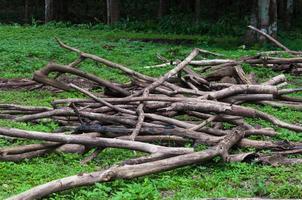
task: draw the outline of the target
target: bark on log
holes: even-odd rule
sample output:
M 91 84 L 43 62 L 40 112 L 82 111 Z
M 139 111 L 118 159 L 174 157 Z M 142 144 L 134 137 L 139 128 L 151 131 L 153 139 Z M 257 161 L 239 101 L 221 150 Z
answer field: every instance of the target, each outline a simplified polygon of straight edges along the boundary
M 134 165 L 130 165 L 114 166 L 106 170 L 102 171 L 89 173 L 85 173 L 56 180 L 33 188 L 18 195 L 8 198 L 11 200 L 19 200 L 34 199 L 41 198 L 53 193 L 81 186 L 91 185 L 95 183 L 102 182 L 106 182 L 111 181 L 117 179 L 130 179 L 138 177 L 161 172 L 177 168 L 196 163 L 204 162 L 213 158 L 217 156 L 221 156 L 224 160 L 228 161 L 228 152 L 231 147 L 239 140 L 244 136 L 243 133 L 238 132 L 234 132 L 227 136 L 215 147 L 204 151 L 187 154 L 152 162 L 148 162 Z
M 150 153 L 159 153 L 175 155 L 180 154 L 189 153 L 194 150 L 187 148 L 178 148 L 166 147 L 144 143 L 139 142 L 122 140 L 118 139 L 98 138 L 94 138 L 86 136 L 67 135 L 61 134 L 50 134 L 37 132 L 33 132 L 25 131 L 17 129 L 10 129 L 0 128 L 0 134 L 6 136 L 23 138 L 30 139 L 45 140 L 43 141 L 58 142 L 68 144 L 80 144 L 90 146 L 99 147 L 103 147 L 122 148 L 135 150 Z

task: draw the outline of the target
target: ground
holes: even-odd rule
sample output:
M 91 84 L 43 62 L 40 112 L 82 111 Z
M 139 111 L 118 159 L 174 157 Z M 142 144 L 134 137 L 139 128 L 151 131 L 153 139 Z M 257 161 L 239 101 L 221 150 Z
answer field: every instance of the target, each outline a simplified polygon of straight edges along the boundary
M 138 71 L 154 76 L 159 76 L 170 68 L 152 69 L 146 69 L 142 67 L 160 63 L 155 56 L 159 53 L 170 58 L 183 58 L 194 47 L 206 48 L 235 58 L 244 55 L 253 55 L 258 51 L 245 49 L 238 41 L 234 43 L 234 38 L 226 37 L 217 39 L 209 37 L 197 36 L 168 36 L 175 39 L 163 44 L 167 36 L 152 34 L 147 35 L 109 30 L 99 30 L 83 27 L 34 26 L 30 27 L 10 26 L 0 26 L 0 78 L 6 78 L 31 77 L 32 73 L 50 61 L 66 64 L 74 60 L 76 55 L 59 48 L 53 37 L 58 37 L 65 42 L 86 51 L 128 66 Z M 110 183 L 98 184 L 88 187 L 84 187 L 52 195 L 49 199 L 162 199 L 191 199 L 207 197 L 258 197 L 281 198 L 300 198 L 302 194 L 302 165 L 275 167 L 252 163 L 223 163 L 218 159 L 206 164 L 195 165 L 156 175 L 148 176 L 129 181 L 119 180 Z M 103 168 L 126 158 L 135 156 L 134 152 L 124 150 L 108 149 L 88 165 L 81 165 L 80 161 L 85 155 L 55 154 L 18 163 L 0 162 L 0 200 L 28 189 L 39 184 L 59 178 L 84 172 L 88 172 Z M 49 91 L 0 91 L 0 103 L 15 103 L 29 105 L 50 105 L 51 100 L 69 97 L 77 97 L 82 95 L 77 93 L 62 93 L 54 94 Z M 86 62 L 81 68 L 106 79 L 124 82 L 127 78 L 115 71 L 93 62 Z M 302 113 L 285 108 L 277 109 L 267 106 L 258 106 L 256 107 L 289 122 L 298 123 L 302 121 Z M 57 128 L 57 124 L 44 122 L 39 124 L 19 123 L 0 119 L 0 127 L 12 127 L 40 131 L 51 131 Z M 279 73 L 263 68 L 255 69 L 245 65 L 246 72 L 254 71 L 262 81 Z M 302 136 L 284 129 L 276 129 L 282 134 L 275 139 L 302 141 Z M 285 38 L 284 41 L 293 48 L 302 47 L 302 41 Z M 0 147 L 25 143 L 21 141 L 8 142 L 0 139 Z M 299 78 L 286 75 L 290 81 L 301 87 Z M 139 41 L 147 38 L 162 38 L 162 40 L 152 40 L 157 43 Z M 250 122 L 268 126 L 265 122 L 246 119 Z M 227 45 L 228 41 L 233 45 Z

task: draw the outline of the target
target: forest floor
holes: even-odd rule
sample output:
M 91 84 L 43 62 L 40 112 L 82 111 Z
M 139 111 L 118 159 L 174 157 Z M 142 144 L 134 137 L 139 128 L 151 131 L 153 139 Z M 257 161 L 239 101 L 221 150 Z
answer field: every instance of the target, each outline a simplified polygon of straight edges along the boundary
M 155 35 L 147 35 L 114 31 L 94 30 L 83 28 L 64 28 L 45 26 L 32 27 L 10 26 L 0 26 L 0 78 L 29 78 L 35 70 L 40 68 L 50 61 L 66 64 L 74 60 L 77 55 L 65 51 L 58 47 L 53 37 L 58 37 L 66 43 L 86 51 L 125 65 L 140 72 L 157 77 L 165 72 L 170 68 L 145 69 L 141 67 L 160 63 L 156 57 L 157 53 L 170 58 L 184 58 L 193 47 L 202 47 L 234 58 L 246 55 L 254 55 L 258 50 L 248 50 L 237 44 L 233 46 L 225 45 L 230 40 L 234 42 L 234 38 L 220 38 L 216 40 L 212 38 L 197 36 L 170 36 L 176 38 L 177 44 L 159 42 L 153 43 L 139 41 L 148 38 L 167 38 L 167 36 Z M 257 197 L 280 198 L 302 198 L 302 165 L 275 167 L 250 163 L 223 163 L 220 159 L 206 164 L 192 166 L 129 181 L 119 180 L 109 183 L 99 184 L 89 187 L 83 187 L 53 195 L 48 199 L 170 199 L 189 199 L 209 197 Z M 135 156 L 135 152 L 125 150 L 107 149 L 88 165 L 81 165 L 80 162 L 84 155 L 56 154 L 21 162 L 16 164 L 11 162 L 0 162 L 0 200 L 26 190 L 34 186 L 59 178 L 84 172 L 88 172 L 111 165 L 126 158 Z M 81 94 L 74 92 L 53 93 L 46 91 L 14 91 L 0 91 L 0 103 L 12 103 L 28 105 L 41 105 L 50 106 L 51 100 L 68 97 L 81 97 Z M 80 67 L 88 72 L 94 73 L 103 78 L 123 82 L 127 80 L 124 76 L 113 70 L 92 62 L 87 62 Z M 268 106 L 257 106 L 257 108 L 288 122 L 296 123 L 302 121 L 302 112 L 291 110 L 286 108 L 278 109 Z M 10 127 L 49 132 L 54 130 L 59 126 L 54 123 L 42 123 L 38 124 L 24 123 L 19 123 L 7 120 L 0 120 L 0 127 Z M 260 80 L 266 80 L 279 73 L 266 68 L 253 68 L 249 66 L 244 66 L 245 72 L 255 72 Z M 302 141 L 302 136 L 281 128 L 275 128 L 282 134 L 275 139 L 295 141 Z M 302 40 L 286 39 L 285 44 L 294 49 L 302 46 Z M 302 83 L 301 78 L 286 75 L 291 83 L 301 87 Z M 0 139 L 0 148 L 13 144 Z M 258 120 L 251 122 L 267 126 L 266 122 Z M 25 142 L 16 140 L 14 146 Z M 191 40 L 181 44 L 181 40 Z

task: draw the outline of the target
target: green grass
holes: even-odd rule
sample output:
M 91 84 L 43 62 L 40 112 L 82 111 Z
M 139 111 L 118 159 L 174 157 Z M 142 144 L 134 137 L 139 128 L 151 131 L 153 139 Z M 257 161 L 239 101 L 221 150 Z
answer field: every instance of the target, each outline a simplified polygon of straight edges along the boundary
M 130 33 L 119 31 L 110 31 L 88 29 L 84 27 L 67 27 L 43 26 L 31 27 L 9 26 L 0 26 L 0 78 L 31 77 L 33 72 L 51 61 L 66 64 L 71 62 L 75 59 L 76 55 L 59 48 L 53 37 L 59 37 L 65 42 L 86 51 L 128 66 L 133 69 L 152 76 L 158 76 L 166 72 L 170 68 L 152 69 L 144 69 L 143 66 L 159 64 L 155 54 L 159 53 L 170 58 L 184 58 L 193 47 L 199 47 L 218 52 L 230 57 L 235 58 L 245 55 L 254 55 L 257 50 L 240 48 L 240 42 L 228 44 L 230 40 L 240 41 L 238 38 L 213 38 L 209 36 L 194 36 Z M 186 167 L 172 171 L 127 181 L 119 180 L 110 183 L 98 184 L 88 187 L 84 187 L 52 195 L 48 199 L 179 199 L 192 199 L 206 197 L 247 197 L 298 198 L 302 197 L 302 166 L 290 166 L 274 167 L 255 164 L 238 163 L 226 164 L 217 159 L 209 163 Z M 80 161 L 85 155 L 55 154 L 18 163 L 0 162 L 0 199 L 2 199 L 48 181 L 83 172 L 89 172 L 100 169 L 127 158 L 135 156 L 135 152 L 113 149 L 108 149 L 91 163 L 83 166 Z M 55 94 L 44 91 L 0 91 L 0 103 L 11 103 L 49 106 L 51 101 L 56 99 L 82 96 L 77 93 L 67 93 Z M 128 79 L 118 72 L 92 62 L 86 62 L 80 66 L 85 71 L 94 73 L 101 77 L 119 82 L 124 82 Z M 302 113 L 285 108 L 278 109 L 267 106 L 252 106 L 269 113 L 283 120 L 294 123 L 299 123 L 302 119 Z M 19 123 L 7 120 L 0 120 L 0 127 L 12 127 L 24 129 L 49 132 L 54 130 L 59 126 L 55 123 L 45 122 L 39 124 Z M 185 44 L 180 45 L 138 42 L 146 38 L 159 38 L 175 40 L 193 40 L 194 44 Z M 265 80 L 277 73 L 265 68 L 256 69 L 245 65 L 246 72 L 255 72 L 261 80 Z M 282 134 L 275 139 L 298 141 L 302 140 L 300 135 L 284 129 L 277 129 Z M 290 40 L 285 38 L 286 44 L 290 47 L 298 48 L 302 46 L 302 40 Z M 25 143 L 20 140 L 10 141 L 0 140 L 0 147 Z M 260 124 L 265 127 L 272 125 L 261 120 L 255 120 L 247 119 L 248 122 Z M 291 81 L 298 80 L 297 78 L 287 75 Z

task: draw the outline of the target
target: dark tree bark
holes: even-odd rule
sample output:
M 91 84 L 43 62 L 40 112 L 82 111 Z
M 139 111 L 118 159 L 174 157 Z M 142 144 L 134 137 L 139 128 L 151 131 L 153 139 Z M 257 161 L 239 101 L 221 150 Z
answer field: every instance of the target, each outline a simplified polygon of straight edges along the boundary
M 277 38 L 278 24 L 277 26 L 278 19 L 277 4 L 277 0 L 271 0 L 270 3 L 270 14 L 269 12 L 270 18 L 269 33 L 272 37 Z
M 120 1 L 118 0 L 107 0 L 107 24 L 112 24 L 118 21 L 120 17 Z
M 201 0 L 195 0 L 195 19 L 196 23 L 199 23 L 200 21 L 200 12 L 201 4 Z
M 29 1 L 27 0 L 25 0 L 24 11 L 24 22 L 27 23 L 29 22 Z
M 192 6 L 192 1 L 185 0 L 181 0 L 180 5 L 183 10 L 188 11 L 192 11 L 192 8 L 191 10 Z
M 68 7 L 69 1 L 67 0 L 63 1 L 58 1 L 55 6 L 55 10 L 56 10 L 54 14 L 55 15 L 55 19 L 60 20 L 67 20 L 68 18 Z
M 286 5 L 284 15 L 284 26 L 287 30 L 288 29 L 291 27 L 292 18 L 294 9 L 294 4 L 293 0 L 286 0 L 285 5 Z
M 301 16 L 300 14 L 301 12 L 300 13 L 302 6 L 302 0 L 296 0 L 294 3 L 294 12 L 293 17 L 296 17 L 294 18 Z
M 253 0 L 251 4 L 250 22 L 250 25 L 254 27 L 258 27 L 258 0 Z M 256 40 L 257 40 L 255 32 L 251 30 L 247 30 L 245 37 L 245 41 L 248 43 L 252 43 Z
M 166 14 L 168 6 L 168 0 L 159 0 L 158 16 L 160 18 L 164 16 Z
M 53 20 L 54 18 L 53 19 L 54 15 L 54 1 L 52 0 L 45 0 L 45 23 L 47 23 Z
M 278 18 L 281 20 L 283 20 L 285 15 L 286 1 L 284 0 L 277 0 L 278 14 Z
M 33 16 L 37 15 L 37 12 L 38 14 L 41 8 L 41 6 L 40 6 L 38 1 L 34 0 L 36 1 L 32 1 L 32 10 Z

